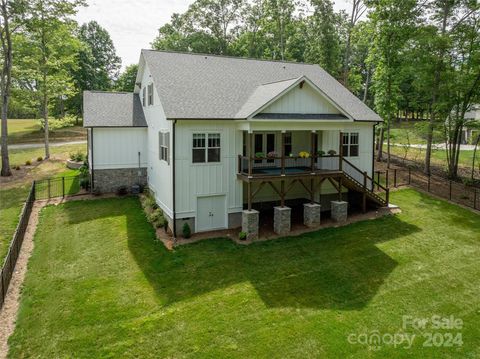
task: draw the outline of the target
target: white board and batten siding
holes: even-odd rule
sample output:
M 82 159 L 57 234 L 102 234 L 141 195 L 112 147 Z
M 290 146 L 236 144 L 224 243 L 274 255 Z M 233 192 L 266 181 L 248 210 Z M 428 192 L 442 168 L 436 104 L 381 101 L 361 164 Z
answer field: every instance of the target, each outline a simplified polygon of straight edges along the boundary
M 148 128 L 147 144 L 148 156 L 147 172 L 148 178 L 148 186 L 154 195 L 159 206 L 170 218 L 173 218 L 173 197 L 172 168 L 172 152 L 170 147 L 169 153 L 170 163 L 160 159 L 159 140 L 160 133 L 168 133 L 170 139 L 169 143 L 172 144 L 172 122 L 167 120 L 157 92 L 153 85 L 153 105 L 148 105 L 148 100 L 146 100 L 146 104 L 143 108 Z M 139 93 L 140 99 L 143 105 L 143 88 L 152 83 L 149 68 L 143 63 L 143 73 L 141 76 L 141 88 Z
M 196 217 L 196 230 L 204 230 L 202 223 L 206 221 L 205 216 L 213 210 L 220 211 L 222 200 L 224 204 L 224 215 L 221 222 L 225 224 L 221 228 L 226 228 L 228 214 L 242 211 L 242 182 L 237 179 L 237 156 L 242 150 L 242 132 L 238 131 L 234 121 L 215 121 L 203 122 L 193 120 L 191 121 L 178 121 L 176 125 L 176 157 L 175 161 L 176 179 L 176 200 L 177 218 Z M 209 163 L 193 163 L 192 157 L 193 137 L 195 133 L 219 133 L 221 146 L 221 162 Z M 218 228 L 219 221 L 212 224 L 213 228 Z M 221 214 L 214 214 L 214 222 Z
M 301 88 L 297 86 L 289 91 L 267 107 L 261 111 L 264 113 L 283 113 L 324 114 L 338 114 L 340 113 L 338 109 L 330 103 L 330 101 L 320 96 L 317 90 L 313 88 L 308 84 L 306 84 Z
M 130 168 L 147 167 L 147 128 L 93 128 L 93 153 L 94 169 L 113 169 Z M 140 163 L 139 160 L 139 152 L 140 154 Z M 92 137 L 90 134 L 90 141 Z

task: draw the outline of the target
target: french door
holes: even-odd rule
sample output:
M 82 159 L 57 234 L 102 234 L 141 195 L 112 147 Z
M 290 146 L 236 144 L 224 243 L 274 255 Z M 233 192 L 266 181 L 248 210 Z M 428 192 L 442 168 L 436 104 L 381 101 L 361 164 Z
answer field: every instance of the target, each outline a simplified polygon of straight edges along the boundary
M 265 158 L 268 154 L 275 151 L 275 141 L 276 143 L 275 133 L 254 133 L 254 154 L 255 156 L 261 152 Z M 274 163 L 274 159 L 269 159 L 265 160 L 255 160 L 255 163 L 261 163 L 265 164 L 268 163 Z

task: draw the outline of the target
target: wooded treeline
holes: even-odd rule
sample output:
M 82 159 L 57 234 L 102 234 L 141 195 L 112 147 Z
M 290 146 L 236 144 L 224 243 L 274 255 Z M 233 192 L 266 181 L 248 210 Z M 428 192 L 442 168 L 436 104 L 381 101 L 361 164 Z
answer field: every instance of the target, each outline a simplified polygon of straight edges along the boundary
M 386 122 L 378 127 L 377 158 L 381 159 L 384 141 L 389 154 L 390 127 L 398 117 L 421 118 L 428 121 L 425 172 L 429 173 L 433 133 L 441 129 L 447 148 L 448 170 L 451 177 L 457 177 L 461 132 L 467 124 L 464 114 L 480 101 L 480 11 L 478 0 L 350 0 L 350 11 L 335 11 L 331 0 L 196 0 L 183 14 L 173 14 L 170 21 L 159 28 L 158 36 L 152 41 L 152 49 L 169 50 L 313 63 L 321 66 L 363 101 L 379 113 Z M 132 65 L 120 78 L 118 73 L 120 62 L 107 32 L 94 22 L 79 26 L 71 20 L 71 15 L 84 3 L 80 0 L 0 0 L 2 12 L 2 58 L 5 65 L 8 53 L 4 45 L 8 19 L 12 23 L 10 27 L 13 49 L 10 114 L 27 109 L 33 114 L 61 116 L 64 112 L 81 116 L 81 92 L 85 89 L 111 90 L 120 89 L 129 90 L 133 85 L 136 67 Z M 2 80 L 2 94 L 7 82 Z

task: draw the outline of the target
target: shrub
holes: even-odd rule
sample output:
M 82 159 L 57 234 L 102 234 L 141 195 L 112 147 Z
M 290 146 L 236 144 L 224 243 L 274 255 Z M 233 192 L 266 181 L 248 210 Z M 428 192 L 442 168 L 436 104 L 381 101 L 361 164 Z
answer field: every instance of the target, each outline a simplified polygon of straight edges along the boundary
M 246 240 L 247 238 L 247 233 L 242 231 L 239 233 L 239 239 L 242 240 Z
M 157 209 L 148 214 L 148 220 L 153 224 L 154 224 L 160 220 L 162 217 L 163 219 L 163 213 L 161 209 Z
M 39 162 L 43 161 L 43 157 L 39 156 L 38 158 L 37 156 L 37 161 Z
M 55 131 L 54 130 L 70 127 L 73 127 L 78 122 L 76 117 L 72 115 L 67 115 L 61 119 L 49 118 L 49 130 Z M 45 123 L 44 119 L 40 119 L 40 125 L 43 131 L 45 128 Z
M 28 159 L 25 163 L 26 166 L 30 166 L 31 165 L 31 161 L 29 160 Z
M 163 216 L 159 217 L 157 221 L 155 222 L 155 226 L 158 228 L 164 228 L 168 227 L 168 221 Z
M 187 239 L 191 237 L 191 230 L 189 224 L 185 222 L 182 229 L 183 237 Z
M 17 170 L 20 170 L 20 165 L 19 167 L 18 165 L 14 167 L 16 171 Z
M 78 162 L 84 162 L 86 160 L 86 156 L 80 151 L 78 151 L 78 152 L 70 154 L 70 160 Z

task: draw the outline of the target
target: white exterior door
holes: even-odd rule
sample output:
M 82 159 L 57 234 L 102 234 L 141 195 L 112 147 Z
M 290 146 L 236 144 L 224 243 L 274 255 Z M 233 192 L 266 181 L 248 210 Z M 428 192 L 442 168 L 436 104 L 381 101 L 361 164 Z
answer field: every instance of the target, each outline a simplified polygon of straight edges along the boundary
M 226 228 L 226 205 L 225 196 L 197 197 L 197 202 L 196 231 L 206 231 L 210 230 Z

